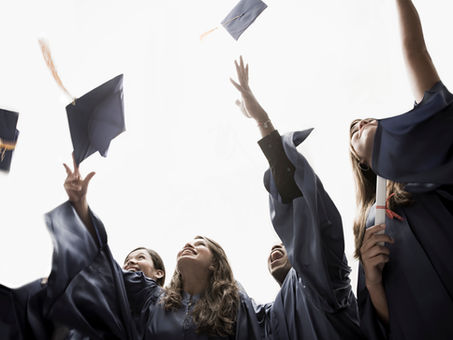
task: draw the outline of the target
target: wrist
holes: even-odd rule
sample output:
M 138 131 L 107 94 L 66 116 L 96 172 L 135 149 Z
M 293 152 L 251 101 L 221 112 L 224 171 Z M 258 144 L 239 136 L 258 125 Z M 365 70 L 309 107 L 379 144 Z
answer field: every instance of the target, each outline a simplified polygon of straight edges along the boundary
M 371 281 L 366 279 L 365 282 L 365 284 L 368 290 L 379 289 L 383 288 L 382 280 L 375 280 Z
M 78 212 L 83 212 L 88 211 L 88 205 L 86 197 L 84 198 L 82 198 L 76 201 L 71 201 L 72 204 L 77 211 Z

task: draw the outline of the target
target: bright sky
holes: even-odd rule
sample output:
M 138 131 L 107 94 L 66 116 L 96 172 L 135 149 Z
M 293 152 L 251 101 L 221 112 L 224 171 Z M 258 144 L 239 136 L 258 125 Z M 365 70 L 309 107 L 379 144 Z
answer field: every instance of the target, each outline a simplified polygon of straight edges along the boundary
M 155 1 L 77 0 L 17 1 L 0 2 L 0 75 L 0 107 L 20 112 L 18 127 L 20 135 L 9 175 L 0 174 L 0 236 L 0 283 L 14 287 L 47 275 L 50 269 L 52 246 L 42 215 L 65 201 L 63 162 L 70 162 L 72 149 L 64 107 L 68 102 L 46 68 L 37 41 L 38 37 L 47 37 L 63 83 L 76 98 L 118 74 L 124 73 L 124 94 L 127 131 L 113 141 L 107 159 L 95 154 L 81 164 L 82 173 L 97 172 L 90 185 L 89 200 L 91 207 L 104 222 L 114 256 L 121 262 L 129 251 L 141 245 L 155 249 L 162 255 L 168 270 L 168 283 L 174 268 L 177 251 L 196 235 L 206 235 L 218 241 L 226 249 L 236 277 L 254 298 L 261 302 L 272 301 L 279 288 L 267 272 L 266 261 L 271 246 L 278 239 L 270 223 L 267 195 L 262 184 L 262 175 L 268 165 L 257 144 L 259 134 L 254 122 L 245 118 L 233 104 L 238 94 L 227 78 L 234 76 L 233 60 L 242 54 L 250 66 L 250 86 L 280 132 L 315 127 L 315 131 L 301 150 L 311 162 L 343 216 L 346 249 L 355 282 L 357 263 L 351 259 L 353 251 L 352 221 L 354 213 L 354 190 L 348 156 L 348 125 L 353 118 L 370 116 L 380 118 L 409 110 L 413 102 L 402 61 L 393 0 L 304 1 L 300 0 L 264 0 L 269 6 L 236 43 L 222 27 L 200 42 L 200 34 L 216 26 L 236 4 L 236 0 Z M 450 42 L 452 2 L 444 0 L 417 0 L 416 4 L 422 18 L 427 44 L 440 75 L 447 86 L 451 84 L 453 52 Z

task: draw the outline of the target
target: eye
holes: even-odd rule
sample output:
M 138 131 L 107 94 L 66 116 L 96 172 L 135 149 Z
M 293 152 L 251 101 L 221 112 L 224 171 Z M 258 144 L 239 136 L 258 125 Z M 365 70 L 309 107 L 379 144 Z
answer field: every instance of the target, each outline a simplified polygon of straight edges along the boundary
M 143 260 L 145 259 L 145 256 L 144 255 L 140 255 L 138 258 L 138 259 Z

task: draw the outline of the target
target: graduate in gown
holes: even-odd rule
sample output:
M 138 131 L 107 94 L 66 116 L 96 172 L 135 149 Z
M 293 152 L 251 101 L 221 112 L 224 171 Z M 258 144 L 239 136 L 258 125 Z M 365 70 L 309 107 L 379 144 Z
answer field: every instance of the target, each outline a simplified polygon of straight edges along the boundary
M 49 278 L 45 311 L 52 319 L 77 330 L 91 339 L 196 339 L 262 339 L 262 332 L 257 320 L 255 306 L 235 281 L 223 249 L 215 242 L 199 235 L 189 242 L 177 253 L 177 267 L 169 287 L 165 290 L 141 271 L 123 271 L 113 259 L 108 246 L 106 231 L 102 223 L 89 209 L 85 198 L 90 175 L 85 179 L 81 178 L 76 164 L 73 172 L 67 167 L 68 177 L 65 184 L 70 200 L 46 215 L 46 222 L 54 243 L 52 272 Z
M 47 278 L 36 280 L 17 289 L 13 289 L 0 285 L 0 338 L 7 340 L 50 340 L 64 339 L 69 340 L 84 340 L 91 338 L 87 335 L 71 327 L 64 322 L 64 318 L 58 318 L 62 322 L 57 322 L 52 316 L 44 312 L 47 294 Z M 158 253 L 142 246 L 131 251 L 127 256 L 123 265 L 123 275 L 129 275 L 134 272 L 140 272 L 146 277 L 155 281 L 158 286 L 163 287 L 165 279 L 165 268 L 162 260 Z M 77 201 L 77 196 L 85 196 L 89 180 L 93 176 L 88 176 L 84 183 L 77 178 L 78 174 L 72 174 L 67 166 L 68 177 L 65 183 L 65 188 L 74 201 Z M 93 321 L 93 328 L 97 327 Z
M 315 173 L 304 156 L 299 153 L 296 148 L 310 133 L 311 129 L 286 135 L 281 137 L 270 121 L 269 117 L 256 100 L 248 84 L 248 68 L 240 57 L 240 63 L 235 61 L 239 83 L 231 80 L 242 96 L 242 102 L 237 102 L 248 117 L 255 119 L 263 137 L 259 143 L 270 164 L 270 171 L 265 172 L 264 183 L 270 195 L 270 206 L 273 225 L 282 242 L 272 248 L 268 261 L 268 269 L 281 287 L 274 302 L 260 307 L 264 315 L 266 335 L 268 339 L 301 339 L 323 339 L 327 340 L 342 339 L 363 339 L 358 322 L 357 303 L 351 288 L 349 276 L 350 270 L 344 252 L 344 243 L 341 216 Z
M 410 0 L 395 0 L 399 17 L 405 59 L 416 102 L 414 109 L 399 116 L 379 120 L 371 119 L 356 120 L 351 125 L 350 134 L 351 156 L 357 189 L 358 211 L 354 229 L 356 245 L 356 255 L 360 260 L 358 287 L 357 293 L 362 327 L 369 339 L 453 339 L 453 266 L 451 262 L 453 249 L 453 96 L 441 82 L 426 48 L 420 21 L 416 9 Z M 376 174 L 387 179 L 387 215 L 385 225 L 374 225 L 375 207 Z

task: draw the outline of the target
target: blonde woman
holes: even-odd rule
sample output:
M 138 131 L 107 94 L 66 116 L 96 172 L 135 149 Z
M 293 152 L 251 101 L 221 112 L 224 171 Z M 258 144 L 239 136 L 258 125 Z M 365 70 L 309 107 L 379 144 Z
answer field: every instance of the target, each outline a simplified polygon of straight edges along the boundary
M 453 96 L 441 82 L 426 47 L 418 14 L 411 0 L 395 0 L 401 29 L 403 51 L 416 103 L 414 109 L 402 115 L 381 120 L 369 119 L 356 120 L 351 125 L 350 134 L 351 156 L 357 188 L 358 209 L 354 229 L 357 256 L 360 260 L 358 298 L 362 328 L 370 339 L 453 339 L 453 267 L 450 260 L 453 255 Z M 385 225 L 374 225 L 376 174 L 388 179 L 387 217 Z

